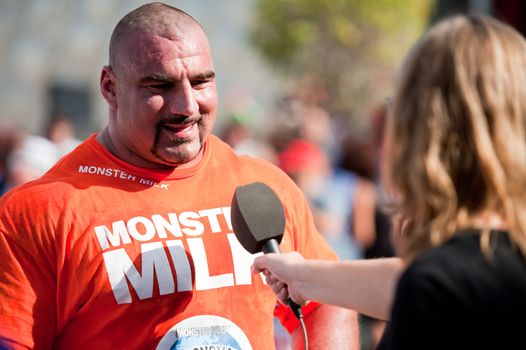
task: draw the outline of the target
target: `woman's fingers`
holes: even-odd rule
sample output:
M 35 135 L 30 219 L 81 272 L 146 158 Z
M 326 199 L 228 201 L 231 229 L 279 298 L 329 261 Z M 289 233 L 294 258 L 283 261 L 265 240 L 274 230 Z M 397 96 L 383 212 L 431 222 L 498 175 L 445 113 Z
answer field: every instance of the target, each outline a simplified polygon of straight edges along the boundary
M 267 277 L 267 282 L 270 286 L 271 287 L 273 292 L 277 295 L 282 289 L 286 287 L 286 285 L 282 282 L 276 279 L 268 278 Z
M 265 275 L 265 272 L 268 272 L 265 265 L 266 261 L 264 256 L 258 256 L 254 261 L 252 267 L 252 273 L 258 273 L 263 272 Z
M 275 294 L 280 302 L 285 305 L 289 304 L 288 303 L 287 301 L 289 297 L 288 289 L 287 289 L 286 285 L 282 285 L 284 286 L 276 293 L 275 291 Z
M 272 284 L 276 283 L 280 283 L 282 282 L 273 275 L 271 274 L 265 275 L 266 277 L 267 283 Z
M 267 283 L 271 288 L 273 292 L 277 297 L 281 303 L 286 304 L 287 304 L 288 294 L 288 292 L 286 284 L 281 281 L 268 272 L 268 270 L 264 270 L 263 273 L 265 277 Z

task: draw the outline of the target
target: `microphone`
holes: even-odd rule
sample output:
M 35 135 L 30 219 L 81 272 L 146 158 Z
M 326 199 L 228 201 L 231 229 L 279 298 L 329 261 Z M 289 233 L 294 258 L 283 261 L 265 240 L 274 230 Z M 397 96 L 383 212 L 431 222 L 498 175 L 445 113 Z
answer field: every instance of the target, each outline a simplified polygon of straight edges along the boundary
M 280 253 L 279 245 L 283 236 L 285 225 L 285 216 L 282 204 L 276 193 L 266 184 L 259 182 L 255 182 L 246 185 L 237 187 L 232 200 L 231 209 L 231 220 L 235 235 L 238 240 L 245 250 L 253 254 L 260 252 L 266 253 Z M 295 315 L 298 319 L 302 318 L 301 307 L 289 298 L 287 302 Z

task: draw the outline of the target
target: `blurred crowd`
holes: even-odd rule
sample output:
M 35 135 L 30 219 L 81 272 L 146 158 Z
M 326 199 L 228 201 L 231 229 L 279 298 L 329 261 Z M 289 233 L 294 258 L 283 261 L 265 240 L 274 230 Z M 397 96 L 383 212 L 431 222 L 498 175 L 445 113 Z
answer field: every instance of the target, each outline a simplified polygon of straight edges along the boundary
M 36 135 L 28 132 L 13 120 L 4 120 L 0 122 L 0 196 L 12 188 L 37 178 L 42 175 L 63 156 L 77 146 L 81 141 L 75 137 L 75 131 L 74 126 L 70 118 L 66 116 L 58 115 L 51 118 L 42 135 Z
M 280 103 L 280 112 L 272 119 L 266 121 L 266 127 L 254 126 L 254 118 L 234 112 L 219 132 L 219 136 L 239 153 L 267 159 L 278 166 L 291 177 L 304 193 L 311 205 L 318 229 L 328 240 L 342 259 L 351 259 L 393 256 L 394 252 L 389 240 L 389 222 L 382 208 L 382 195 L 379 172 L 383 130 L 387 107 L 382 104 L 372 110 L 366 118 L 366 127 L 361 127 L 360 132 L 353 130 L 351 122 L 334 119 L 315 99 L 295 96 Z

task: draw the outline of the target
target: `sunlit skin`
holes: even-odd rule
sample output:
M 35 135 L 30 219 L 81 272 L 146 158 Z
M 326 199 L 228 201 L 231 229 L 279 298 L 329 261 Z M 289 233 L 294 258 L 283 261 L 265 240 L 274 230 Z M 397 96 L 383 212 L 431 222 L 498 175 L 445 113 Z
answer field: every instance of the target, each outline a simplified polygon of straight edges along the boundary
M 175 27 L 162 35 L 142 32 L 131 33 L 119 47 L 118 60 L 114 67 L 106 66 L 102 69 L 100 81 L 101 92 L 108 103 L 110 116 L 108 126 L 97 138 L 107 149 L 119 158 L 138 166 L 146 168 L 167 169 L 190 167 L 198 163 L 202 156 L 203 145 L 215 122 L 217 110 L 217 95 L 215 77 L 209 44 L 205 34 L 197 24 L 183 34 Z

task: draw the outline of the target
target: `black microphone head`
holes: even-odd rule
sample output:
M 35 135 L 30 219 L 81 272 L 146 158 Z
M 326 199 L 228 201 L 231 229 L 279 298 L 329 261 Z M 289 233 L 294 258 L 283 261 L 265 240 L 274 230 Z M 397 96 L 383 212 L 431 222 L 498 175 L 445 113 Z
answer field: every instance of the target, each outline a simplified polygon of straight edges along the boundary
M 233 197 L 231 208 L 231 220 L 234 232 L 238 240 L 247 251 L 253 254 L 261 251 L 265 242 L 274 239 L 279 243 L 281 242 L 285 226 L 285 216 L 282 204 L 278 196 L 268 185 L 259 182 L 255 182 L 247 185 L 237 187 Z

